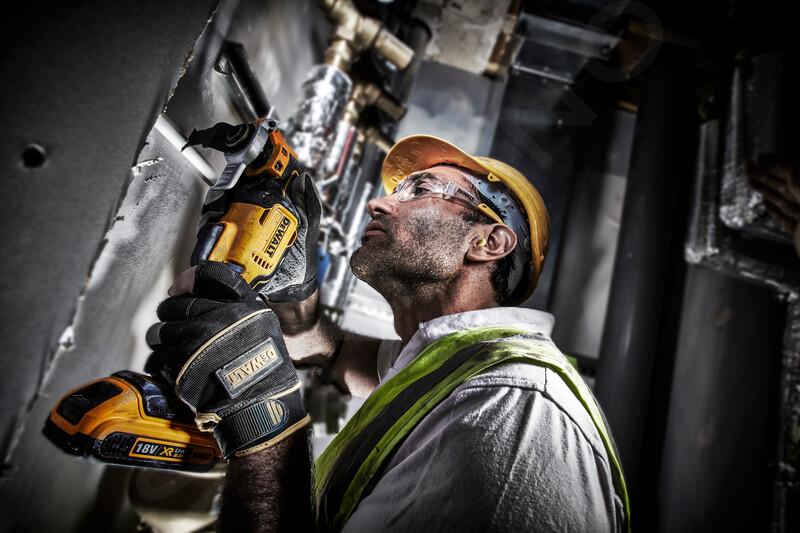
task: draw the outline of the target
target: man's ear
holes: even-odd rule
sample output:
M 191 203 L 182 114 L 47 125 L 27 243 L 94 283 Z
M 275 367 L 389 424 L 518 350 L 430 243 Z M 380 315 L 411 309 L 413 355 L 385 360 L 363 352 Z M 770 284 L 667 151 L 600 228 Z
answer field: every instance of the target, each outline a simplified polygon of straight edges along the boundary
M 484 225 L 480 230 L 473 233 L 469 248 L 465 256 L 467 260 L 475 262 L 481 262 L 496 261 L 510 254 L 514 249 L 517 242 L 517 238 L 515 234 L 509 227 L 502 224 Z

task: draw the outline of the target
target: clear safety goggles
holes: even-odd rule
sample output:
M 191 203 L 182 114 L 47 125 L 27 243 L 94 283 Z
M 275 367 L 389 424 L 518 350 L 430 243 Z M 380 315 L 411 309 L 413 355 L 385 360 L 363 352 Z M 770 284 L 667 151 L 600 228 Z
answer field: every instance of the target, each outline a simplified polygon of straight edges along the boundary
M 497 223 L 505 224 L 501 217 L 484 202 L 469 191 L 452 182 L 443 179 L 429 172 L 422 172 L 409 175 L 398 183 L 392 194 L 400 203 L 425 198 L 434 197 L 467 205 L 483 213 Z

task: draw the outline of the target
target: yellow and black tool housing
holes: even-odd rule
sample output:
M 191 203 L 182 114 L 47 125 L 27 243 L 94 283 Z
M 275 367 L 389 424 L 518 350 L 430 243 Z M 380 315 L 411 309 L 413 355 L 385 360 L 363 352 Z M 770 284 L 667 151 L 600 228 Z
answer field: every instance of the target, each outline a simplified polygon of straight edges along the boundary
M 288 197 L 288 191 L 295 179 L 302 179 L 304 171 L 295 154 L 278 129 L 270 131 L 264 150 L 245 169 L 235 188 L 225 193 L 227 206 L 221 218 L 200 234 L 193 262 L 202 259 L 226 263 L 239 273 L 254 288 L 258 290 L 272 278 L 286 253 L 296 240 L 299 221 L 294 207 Z
M 52 410 L 45 424 L 44 435 L 52 442 L 68 453 L 84 457 L 92 457 L 103 462 L 127 466 L 174 470 L 207 471 L 223 458 L 212 433 L 200 431 L 193 423 L 194 418 L 185 405 L 181 404 L 173 394 L 165 394 L 161 384 L 148 376 L 128 371 L 120 371 L 108 377 L 93 381 L 66 394 Z
M 294 243 L 297 235 L 298 219 L 288 206 L 278 203 L 265 208 L 255 204 L 240 202 L 233 202 L 218 224 L 220 231 L 215 243 L 208 256 L 208 260 L 226 263 L 238 267 L 243 278 L 255 289 L 268 282 L 275 272 L 288 248 Z

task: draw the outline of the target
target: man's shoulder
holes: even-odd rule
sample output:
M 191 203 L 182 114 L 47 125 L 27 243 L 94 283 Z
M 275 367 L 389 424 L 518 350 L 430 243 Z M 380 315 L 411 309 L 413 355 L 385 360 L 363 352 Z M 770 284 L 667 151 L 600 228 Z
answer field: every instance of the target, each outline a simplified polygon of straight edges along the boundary
M 574 430 L 580 440 L 592 448 L 597 455 L 607 461 L 607 453 L 593 420 L 578 398 L 561 376 L 550 368 L 530 362 L 511 362 L 496 365 L 465 381 L 427 415 L 414 431 L 414 438 L 440 434 L 445 423 L 454 426 L 463 425 L 472 434 L 480 434 L 481 427 L 488 428 L 485 423 L 479 427 L 469 427 L 475 420 L 478 413 L 483 416 L 494 417 L 504 422 L 506 426 L 516 425 L 528 427 L 536 423 L 521 406 L 535 403 L 537 413 L 553 412 L 552 418 L 562 418 L 566 426 L 561 431 Z M 550 352 L 562 353 L 547 334 L 528 328 L 520 328 L 529 332 L 521 334 L 521 338 L 532 341 L 532 348 L 540 344 Z M 400 346 L 386 341 L 381 349 L 387 353 Z M 548 438 L 540 430 L 535 438 Z M 556 430 L 552 428 L 549 437 Z
M 514 418 L 523 418 L 527 416 L 525 409 L 511 409 L 506 412 L 509 402 L 536 403 L 537 409 L 556 412 L 578 430 L 580 436 L 594 449 L 595 453 L 604 458 L 607 454 L 601 438 L 589 413 L 562 377 L 550 368 L 530 363 L 512 362 L 495 366 L 468 380 L 455 389 L 449 403 L 453 404 L 466 402 L 483 410 L 497 410 L 499 415 Z

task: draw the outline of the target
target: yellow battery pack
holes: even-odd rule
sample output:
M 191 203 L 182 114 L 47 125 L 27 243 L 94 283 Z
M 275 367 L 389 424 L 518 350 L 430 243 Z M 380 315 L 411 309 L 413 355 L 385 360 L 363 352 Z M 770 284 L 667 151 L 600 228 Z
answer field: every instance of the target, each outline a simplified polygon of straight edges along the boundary
M 104 462 L 128 466 L 161 469 L 200 471 L 210 470 L 222 457 L 212 433 L 200 431 L 193 423 L 193 414 L 172 394 L 165 394 L 161 385 L 148 376 L 128 371 L 121 371 L 109 377 L 93 381 L 66 394 L 51 411 L 43 432 L 50 441 L 69 453 L 84 457 L 93 457 Z

